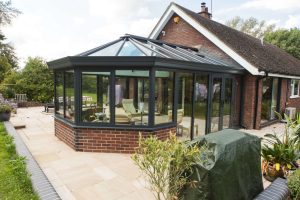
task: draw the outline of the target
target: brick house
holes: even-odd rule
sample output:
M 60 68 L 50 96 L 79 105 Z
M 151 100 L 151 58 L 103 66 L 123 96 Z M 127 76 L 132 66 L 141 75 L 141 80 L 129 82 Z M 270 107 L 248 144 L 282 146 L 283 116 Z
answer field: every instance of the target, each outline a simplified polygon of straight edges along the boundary
M 257 129 L 276 121 L 275 111 L 284 112 L 287 106 L 300 108 L 299 88 L 300 70 L 300 61 L 276 47 L 240 32 L 213 21 L 204 3 L 200 13 L 193 12 L 174 3 L 171 3 L 153 30 L 148 38 L 131 35 L 125 35 L 114 41 L 74 56 L 69 56 L 48 62 L 48 67 L 54 70 L 55 100 L 55 135 L 76 151 L 132 153 L 137 145 L 139 133 L 144 137 L 154 135 L 161 139 L 167 138 L 170 133 L 176 134 L 181 140 L 191 139 L 206 134 L 228 128 L 238 128 Z
M 194 47 L 198 48 L 202 53 L 206 54 L 213 55 L 217 58 L 232 64 L 236 63 L 246 69 L 248 73 L 241 77 L 238 83 L 242 87 L 240 116 L 240 126 L 249 129 L 260 129 L 260 127 L 270 124 L 276 120 L 273 110 L 283 113 L 286 107 L 295 107 L 300 112 L 299 82 L 300 76 L 300 61 L 292 56 L 273 45 L 267 44 L 260 40 L 212 20 L 205 3 L 202 4 L 200 13 L 196 13 L 174 3 L 171 3 L 151 33 L 149 38 L 156 39 L 172 43 Z M 269 103 L 268 88 L 272 88 L 273 97 L 277 96 L 278 99 L 271 99 L 271 108 L 265 108 L 265 103 Z

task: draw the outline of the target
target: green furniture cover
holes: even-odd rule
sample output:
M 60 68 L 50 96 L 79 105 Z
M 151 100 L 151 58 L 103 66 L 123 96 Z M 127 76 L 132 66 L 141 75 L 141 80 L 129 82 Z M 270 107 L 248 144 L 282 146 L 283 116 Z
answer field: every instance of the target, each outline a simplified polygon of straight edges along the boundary
M 261 158 L 260 154 L 261 148 L 261 140 L 257 137 L 240 131 L 229 129 L 209 134 L 203 137 L 197 138 L 189 143 L 188 145 L 200 145 L 207 143 L 212 152 L 209 157 L 208 162 L 200 162 L 194 167 L 194 171 L 190 178 L 193 180 L 197 180 L 198 184 L 196 188 L 185 188 L 182 192 L 183 199 L 188 200 L 208 199 L 211 200 L 251 200 L 263 190 L 261 166 Z M 207 156 L 200 153 L 199 156 Z

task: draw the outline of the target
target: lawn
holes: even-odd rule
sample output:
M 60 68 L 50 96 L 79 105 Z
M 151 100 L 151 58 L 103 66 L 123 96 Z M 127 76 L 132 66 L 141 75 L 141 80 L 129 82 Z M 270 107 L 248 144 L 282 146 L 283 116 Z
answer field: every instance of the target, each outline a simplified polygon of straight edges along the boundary
M 33 190 L 31 182 L 29 175 L 26 170 L 25 159 L 17 155 L 16 152 L 12 137 L 8 135 L 3 124 L 4 123 L 0 123 L 0 199 L 7 200 L 36 200 L 40 198 L 37 195 Z

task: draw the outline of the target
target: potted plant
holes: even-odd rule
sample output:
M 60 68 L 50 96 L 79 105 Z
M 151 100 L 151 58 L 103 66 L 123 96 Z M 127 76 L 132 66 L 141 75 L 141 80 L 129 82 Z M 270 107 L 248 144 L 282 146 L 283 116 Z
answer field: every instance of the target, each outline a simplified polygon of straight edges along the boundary
M 286 124 L 284 133 L 281 135 L 275 134 L 277 133 L 271 134 L 265 134 L 263 141 L 264 143 L 262 147 L 262 156 L 263 160 L 262 165 L 262 170 L 264 175 L 267 180 L 272 181 L 279 177 L 286 178 L 290 171 L 299 167 L 296 163 L 297 159 L 299 158 L 298 139 L 295 135 L 294 130 L 294 121 L 293 121 L 285 115 Z M 280 115 L 277 116 L 281 119 Z
M 287 181 L 290 194 L 291 198 L 292 199 L 296 199 L 294 200 L 300 199 L 300 169 L 297 170 L 290 175 L 288 177 L 288 181 Z
M 9 121 L 11 115 L 12 107 L 10 105 L 6 104 L 0 104 L 0 122 L 3 121 Z

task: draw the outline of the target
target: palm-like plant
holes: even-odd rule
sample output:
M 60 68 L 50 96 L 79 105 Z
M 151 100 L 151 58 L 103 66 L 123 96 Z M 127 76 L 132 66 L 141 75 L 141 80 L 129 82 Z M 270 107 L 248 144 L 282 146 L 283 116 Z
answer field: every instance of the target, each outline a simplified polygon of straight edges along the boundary
M 292 120 L 286 115 L 284 117 L 286 122 L 284 134 L 280 135 L 276 134 L 277 133 L 271 134 L 266 134 L 263 141 L 265 142 L 262 147 L 263 167 L 263 172 L 268 175 L 277 177 L 278 176 L 285 176 L 292 167 L 296 168 L 295 162 L 299 157 L 299 147 L 298 149 L 299 140 L 295 133 L 295 126 L 296 122 Z M 281 115 L 277 113 L 279 119 L 282 119 Z

